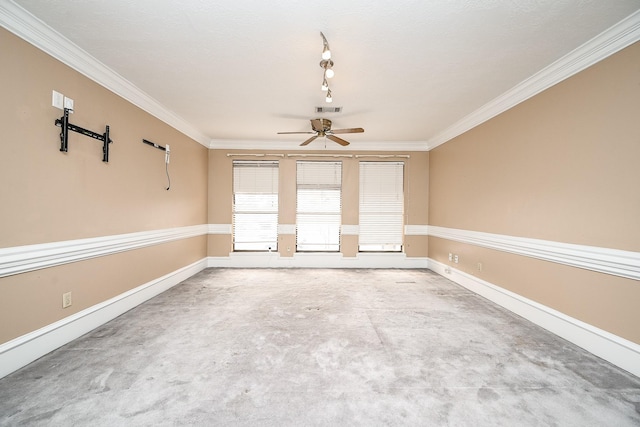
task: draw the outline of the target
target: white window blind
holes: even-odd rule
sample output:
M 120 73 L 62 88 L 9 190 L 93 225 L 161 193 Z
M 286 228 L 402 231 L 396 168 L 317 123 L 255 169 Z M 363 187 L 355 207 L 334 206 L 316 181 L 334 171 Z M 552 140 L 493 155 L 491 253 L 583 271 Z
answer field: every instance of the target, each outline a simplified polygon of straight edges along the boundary
M 277 250 L 278 200 L 278 161 L 233 161 L 233 245 L 234 251 L 258 251 Z
M 327 162 L 297 161 L 297 204 L 296 227 L 297 251 L 340 251 L 341 199 L 342 162 Z
M 403 188 L 404 174 L 404 162 L 360 162 L 359 166 L 360 172 L 359 219 L 359 251 L 402 251 L 404 214 L 404 192 Z

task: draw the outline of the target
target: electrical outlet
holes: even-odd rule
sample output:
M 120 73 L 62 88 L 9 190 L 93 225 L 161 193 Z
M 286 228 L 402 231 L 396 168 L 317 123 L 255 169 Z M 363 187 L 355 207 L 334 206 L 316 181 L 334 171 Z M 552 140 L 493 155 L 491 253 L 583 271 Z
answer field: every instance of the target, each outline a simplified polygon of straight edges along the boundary
M 64 108 L 68 109 L 71 112 L 73 112 L 74 108 L 74 100 L 70 98 L 64 97 Z
M 448 255 L 448 260 L 451 261 L 453 260 L 453 255 L 454 254 L 450 253 Z
M 482 263 L 480 262 L 478 262 L 477 265 L 477 269 L 478 271 L 482 271 L 483 267 Z
M 72 305 L 72 292 L 67 292 L 62 295 L 62 308 L 66 308 Z
M 458 255 L 454 255 L 454 263 L 456 263 L 456 265 L 459 261 L 459 257 Z
M 65 108 L 64 107 L 64 95 L 54 90 L 53 92 L 52 90 L 52 106 L 61 109 Z

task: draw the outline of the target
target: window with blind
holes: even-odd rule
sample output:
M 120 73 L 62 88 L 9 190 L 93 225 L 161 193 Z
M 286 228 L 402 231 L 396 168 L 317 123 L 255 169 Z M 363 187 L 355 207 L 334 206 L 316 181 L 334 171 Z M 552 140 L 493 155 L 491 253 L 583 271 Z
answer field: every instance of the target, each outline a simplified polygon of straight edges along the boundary
M 401 252 L 403 240 L 404 210 L 404 191 L 403 187 L 404 175 L 404 162 L 360 162 L 359 166 L 360 172 L 359 219 L 359 251 L 386 251 Z
M 233 161 L 233 251 L 277 251 L 278 199 L 278 161 Z
M 341 199 L 342 162 L 310 161 L 297 161 L 297 203 L 296 226 L 296 245 L 297 251 L 340 251 Z

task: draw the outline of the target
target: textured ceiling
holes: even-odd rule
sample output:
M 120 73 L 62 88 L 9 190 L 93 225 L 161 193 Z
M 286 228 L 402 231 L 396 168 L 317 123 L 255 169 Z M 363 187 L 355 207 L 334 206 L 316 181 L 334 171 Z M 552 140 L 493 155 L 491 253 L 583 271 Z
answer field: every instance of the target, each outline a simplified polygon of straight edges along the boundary
M 14 1 L 213 140 L 264 141 L 264 148 L 269 148 L 269 141 L 290 141 L 293 148 L 305 135 L 276 135 L 277 131 L 307 131 L 310 119 L 318 116 L 313 107 L 327 105 L 321 92 L 322 70 L 318 65 L 322 48 L 321 30 L 331 45 L 336 76 L 330 81 L 335 105 L 343 107 L 343 113 L 323 115 L 334 120 L 334 127 L 365 127 L 365 133 L 347 136 L 350 141 L 387 141 L 391 150 L 395 141 L 426 141 L 640 8 L 640 0 L 375 0 L 326 0 L 318 3 L 299 0 L 191 0 L 187 1 L 161 0 L 18 0 Z

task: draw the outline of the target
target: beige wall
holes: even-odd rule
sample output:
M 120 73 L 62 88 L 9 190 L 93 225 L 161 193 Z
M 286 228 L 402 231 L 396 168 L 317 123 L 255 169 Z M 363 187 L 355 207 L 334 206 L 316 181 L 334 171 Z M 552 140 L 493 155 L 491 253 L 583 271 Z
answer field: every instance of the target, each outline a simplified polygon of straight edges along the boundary
M 206 148 L 3 29 L 0 29 L 0 79 L 3 83 L 3 95 L 0 104 L 0 183 L 0 248 L 203 224 L 207 222 L 207 152 Z M 0 343 L 55 321 L 206 257 L 206 237 L 199 237 L 153 247 L 8 277 L 0 278 Z M 70 117 L 71 123 L 102 134 L 108 123 L 114 143 L 110 146 L 110 163 L 102 163 L 102 142 L 71 132 L 68 153 L 60 153 L 59 128 L 53 123 L 63 112 L 51 106 L 52 89 L 75 100 L 75 111 Z M 143 138 L 171 147 L 171 189 L 166 191 L 167 182 L 163 152 L 141 143 Z M 67 309 L 61 309 L 61 294 L 73 291 L 73 306 Z
M 430 152 L 429 225 L 633 251 L 640 251 L 640 77 L 640 42 L 620 52 Z M 429 238 L 429 257 L 448 264 L 448 252 L 458 253 L 462 270 L 632 341 L 640 344 L 640 312 L 634 302 L 640 301 L 640 284 L 636 281 L 498 252 L 436 238 Z M 477 262 L 483 262 L 483 272 L 477 272 Z
M 296 151 L 250 151 L 222 149 L 209 151 L 209 222 L 216 224 L 232 224 L 232 161 L 240 159 L 246 160 L 265 159 L 279 160 L 280 167 L 279 192 L 279 224 L 295 224 L 296 214 L 296 161 L 301 159 L 308 160 L 341 160 L 343 165 L 342 223 L 346 225 L 358 225 L 359 197 L 359 160 L 385 160 L 371 157 L 361 159 L 344 157 L 337 158 L 317 157 L 284 157 L 268 156 L 268 154 L 296 154 Z M 366 154 L 385 155 L 395 154 L 409 155 L 409 159 L 395 158 L 389 160 L 405 162 L 405 223 L 413 225 L 428 225 L 428 174 L 429 152 L 380 152 L 372 153 L 358 152 L 359 157 Z M 230 235 L 214 235 L 209 237 L 209 256 L 228 256 L 232 249 L 232 241 Z M 405 253 L 410 257 L 427 257 L 427 238 L 423 236 L 405 236 Z M 341 253 L 347 257 L 356 257 L 358 244 L 357 236 L 344 235 L 341 242 Z M 281 256 L 292 256 L 295 251 L 295 235 L 280 235 L 278 248 Z M 316 154 L 346 154 L 345 151 L 320 151 L 307 150 L 299 152 L 309 156 Z M 255 157 L 250 154 L 267 154 L 267 157 Z M 249 154 L 246 156 L 227 156 L 227 154 Z

